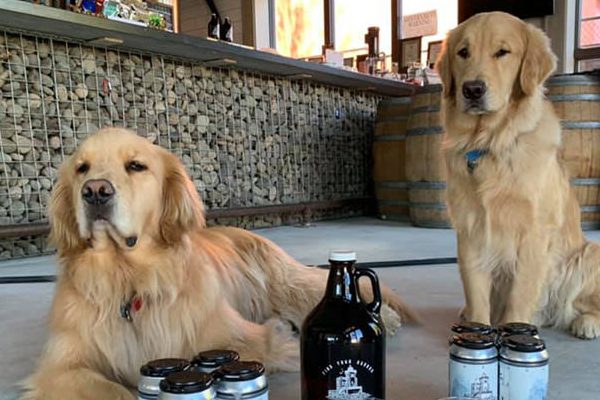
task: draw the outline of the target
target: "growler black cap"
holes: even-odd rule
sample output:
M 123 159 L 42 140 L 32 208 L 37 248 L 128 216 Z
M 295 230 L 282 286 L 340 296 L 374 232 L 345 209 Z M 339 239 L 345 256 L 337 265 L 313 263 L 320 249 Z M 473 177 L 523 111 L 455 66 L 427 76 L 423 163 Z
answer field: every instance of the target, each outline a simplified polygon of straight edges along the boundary
M 510 336 L 506 336 L 503 338 L 502 345 L 510 349 L 521 352 L 536 352 L 541 351 L 545 349 L 545 343 L 543 340 L 527 335 L 514 335 Z
M 463 333 L 457 334 L 452 336 L 451 341 L 454 344 L 458 346 L 470 349 L 485 349 L 490 348 L 495 346 L 495 337 L 492 335 L 488 335 L 477 333 L 468 332 L 470 333 Z
M 498 333 L 503 336 L 512 335 L 526 335 L 533 336 L 538 334 L 538 328 L 534 325 L 526 323 L 515 322 L 513 323 L 508 323 L 498 326 Z
M 211 368 L 215 368 L 227 363 L 239 360 L 239 355 L 237 352 L 229 350 L 211 350 L 198 353 L 192 360 L 192 366 L 199 366 Z
M 451 331 L 458 333 L 470 333 L 468 332 L 476 333 L 480 333 L 485 335 L 489 335 L 495 332 L 494 328 L 490 325 L 474 322 L 461 322 L 459 323 L 454 323 L 451 328 Z
M 184 371 L 171 374 L 161 381 L 159 385 L 162 392 L 179 394 L 198 393 L 202 392 L 210 388 L 213 382 L 213 378 L 210 374 L 194 371 Z
M 261 363 L 253 361 L 236 361 L 223 365 L 218 371 L 218 375 L 221 380 L 228 381 L 242 381 L 251 380 L 262 376 L 265 372 L 265 368 Z
M 164 359 L 159 359 L 151 361 L 144 365 L 140 369 L 140 374 L 144 376 L 157 377 L 165 377 L 170 374 L 188 369 L 190 365 L 188 361 L 184 359 L 170 358 L 166 358 Z

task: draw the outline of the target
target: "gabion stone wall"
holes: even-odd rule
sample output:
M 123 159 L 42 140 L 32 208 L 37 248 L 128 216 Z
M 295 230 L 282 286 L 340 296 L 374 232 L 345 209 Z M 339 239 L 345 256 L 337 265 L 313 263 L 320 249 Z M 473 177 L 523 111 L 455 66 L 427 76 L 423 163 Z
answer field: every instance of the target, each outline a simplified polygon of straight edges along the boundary
M 188 61 L 126 51 L 89 47 L 73 42 L 0 31 L 0 225 L 21 224 L 46 221 L 46 207 L 58 167 L 64 158 L 73 152 L 80 140 L 102 127 L 115 125 L 129 128 L 176 153 L 184 162 L 209 210 L 355 198 L 368 196 L 370 138 L 379 96 L 361 92 L 230 69 L 206 68 Z M 36 237 L 0 241 L 0 258 L 33 254 L 42 247 Z

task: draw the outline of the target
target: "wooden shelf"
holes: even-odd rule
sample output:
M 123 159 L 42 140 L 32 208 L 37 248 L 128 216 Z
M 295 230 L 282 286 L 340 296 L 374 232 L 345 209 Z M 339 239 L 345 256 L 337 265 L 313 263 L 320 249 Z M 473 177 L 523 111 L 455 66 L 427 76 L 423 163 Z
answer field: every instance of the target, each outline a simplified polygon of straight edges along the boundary
M 92 16 L 85 15 L 16 0 L 1 0 L 0 5 L 0 27 L 25 33 L 30 32 L 84 42 L 104 37 L 113 38 L 122 41 L 122 45 L 114 47 L 175 57 L 201 63 L 227 59 L 232 60 L 237 68 L 278 76 L 305 76 L 308 80 L 331 85 L 370 91 L 383 95 L 398 96 L 410 95 L 414 90 L 414 86 L 399 82 L 323 65 L 311 63 L 256 50 L 245 46 L 161 31 L 151 28 L 137 26 Z

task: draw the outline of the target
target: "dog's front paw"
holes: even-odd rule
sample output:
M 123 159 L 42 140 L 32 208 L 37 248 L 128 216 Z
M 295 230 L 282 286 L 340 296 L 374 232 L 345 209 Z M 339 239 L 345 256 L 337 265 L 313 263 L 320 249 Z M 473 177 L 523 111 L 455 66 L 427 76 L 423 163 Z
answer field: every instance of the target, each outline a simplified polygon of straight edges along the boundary
M 300 352 L 299 339 L 294 333 L 292 327 L 288 322 L 274 318 L 267 321 L 264 325 L 270 329 L 270 339 L 268 345 L 269 346 L 267 359 L 265 361 L 270 372 L 281 371 L 298 371 L 300 367 Z
M 572 334 L 577 337 L 581 339 L 593 339 L 600 336 L 600 319 L 598 316 L 591 314 L 582 314 L 573 321 L 570 328 Z

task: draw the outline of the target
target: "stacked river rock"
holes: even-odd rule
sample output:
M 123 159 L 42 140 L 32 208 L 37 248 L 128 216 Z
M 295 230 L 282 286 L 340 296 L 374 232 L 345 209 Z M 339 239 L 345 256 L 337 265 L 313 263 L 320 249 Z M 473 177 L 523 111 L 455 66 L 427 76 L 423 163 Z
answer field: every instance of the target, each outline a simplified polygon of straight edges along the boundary
M 47 221 L 46 206 L 62 160 L 74 151 L 79 141 L 102 127 L 114 125 L 127 127 L 174 152 L 183 160 L 209 210 L 355 198 L 368 196 L 370 138 L 376 107 L 380 98 L 376 95 L 230 69 L 209 69 L 188 61 L 175 60 L 160 56 L 88 47 L 75 43 L 4 32 L 0 40 L 0 226 Z M 40 238 L 23 238 L 0 241 L 0 259 L 37 253 L 44 250 Z

